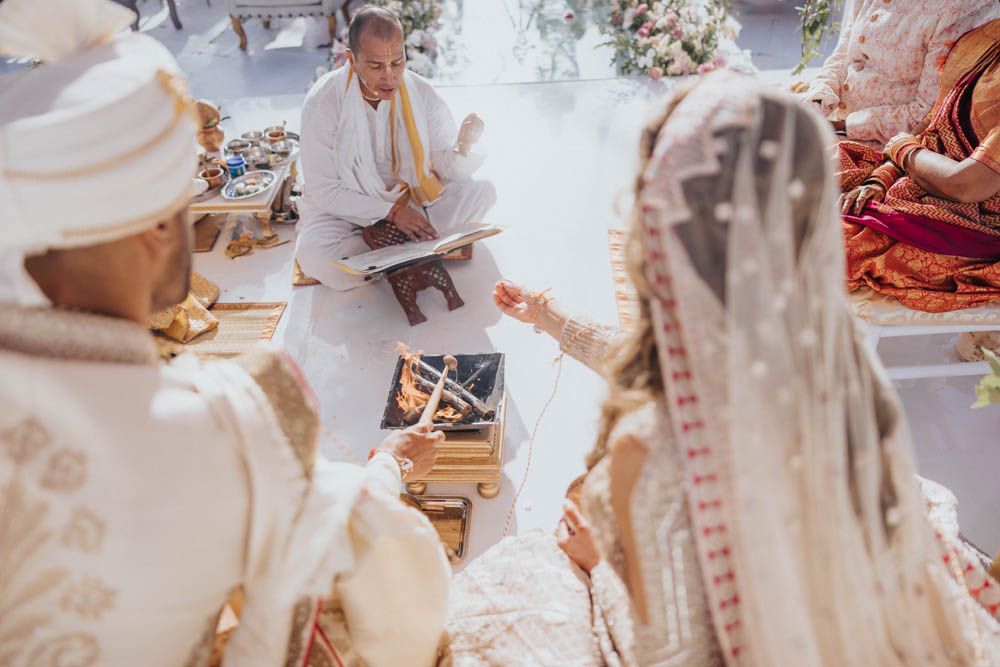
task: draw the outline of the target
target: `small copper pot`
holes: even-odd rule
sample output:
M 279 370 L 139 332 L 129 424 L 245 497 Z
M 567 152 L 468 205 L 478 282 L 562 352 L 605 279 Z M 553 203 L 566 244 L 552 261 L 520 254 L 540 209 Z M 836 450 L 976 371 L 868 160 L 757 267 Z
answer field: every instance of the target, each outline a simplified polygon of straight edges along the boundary
M 198 175 L 198 177 L 204 180 L 209 184 L 209 188 L 215 188 L 222 184 L 224 178 L 222 169 L 217 167 L 212 167 L 201 171 Z

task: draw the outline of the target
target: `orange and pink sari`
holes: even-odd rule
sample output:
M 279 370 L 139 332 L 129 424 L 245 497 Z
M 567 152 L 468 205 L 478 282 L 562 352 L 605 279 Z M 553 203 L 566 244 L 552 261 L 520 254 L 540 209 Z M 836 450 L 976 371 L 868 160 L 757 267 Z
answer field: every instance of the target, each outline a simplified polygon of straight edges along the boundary
M 962 203 L 930 195 L 905 174 L 891 185 L 883 202 L 870 202 L 860 217 L 844 216 L 843 222 L 847 260 L 847 282 L 850 290 L 865 286 L 895 297 L 907 307 L 928 312 L 941 312 L 975 307 L 1000 300 L 1000 193 L 981 203 Z M 925 148 L 959 161 L 972 157 L 1000 174 L 1000 19 L 969 32 L 955 44 L 944 66 L 941 91 L 930 116 L 928 127 L 918 137 Z M 839 175 L 842 191 L 847 192 L 861 184 L 885 159 L 882 153 L 862 144 L 846 141 L 839 144 Z

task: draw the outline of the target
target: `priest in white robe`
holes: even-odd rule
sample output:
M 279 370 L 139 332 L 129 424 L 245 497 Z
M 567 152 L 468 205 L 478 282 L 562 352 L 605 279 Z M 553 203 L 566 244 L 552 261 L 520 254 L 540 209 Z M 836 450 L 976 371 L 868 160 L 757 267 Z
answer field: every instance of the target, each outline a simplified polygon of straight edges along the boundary
M 300 160 L 304 182 L 296 257 L 303 272 L 340 291 L 357 287 L 367 280 L 336 267 L 333 263 L 370 250 L 361 235 L 364 227 L 388 219 L 414 241 L 434 239 L 470 222 L 481 222 L 496 200 L 495 190 L 491 182 L 474 180 L 469 176 L 482 164 L 483 158 L 469 151 L 483 130 L 483 122 L 473 114 L 466 118 L 458 131 L 448 106 L 425 79 L 406 69 L 404 34 L 398 19 L 388 10 L 368 7 L 355 14 L 349 32 L 348 64 L 320 78 L 309 92 L 302 112 Z
M 186 293 L 190 262 L 188 208 L 195 163 L 193 105 L 171 54 L 155 39 L 126 31 L 135 15 L 108 0 L 4 0 L 0 5 L 0 54 L 42 57 L 44 65 L 18 73 L 0 91 L 0 571 L 0 665 L 65 665 L 203 666 L 209 662 L 219 615 L 233 591 L 242 590 L 241 614 L 224 652 L 223 666 L 434 665 L 447 605 L 449 567 L 437 534 L 425 517 L 398 500 L 401 479 L 431 468 L 440 436 L 421 429 L 398 432 L 384 441 L 366 467 L 328 462 L 316 454 L 319 426 L 314 398 L 288 357 L 267 349 L 236 360 L 204 362 L 186 354 L 164 364 L 146 326 L 150 312 L 176 301 Z

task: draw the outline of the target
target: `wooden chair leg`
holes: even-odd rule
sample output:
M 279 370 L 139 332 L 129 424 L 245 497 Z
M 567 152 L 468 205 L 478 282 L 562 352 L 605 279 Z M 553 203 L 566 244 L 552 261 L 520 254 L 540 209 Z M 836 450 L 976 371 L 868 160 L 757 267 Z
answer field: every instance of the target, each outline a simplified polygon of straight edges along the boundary
M 265 29 L 269 29 L 271 23 L 270 19 L 262 19 L 261 24 L 262 22 L 262 27 Z
M 328 26 L 331 46 L 336 42 L 337 32 L 337 26 L 338 20 L 336 14 L 327 17 L 328 22 Z
M 182 30 L 183 28 L 179 18 L 175 2 L 175 0 L 166 0 L 171 20 L 176 30 Z
M 247 37 L 245 32 L 238 17 L 234 16 L 231 19 L 233 28 L 239 37 L 240 43 L 239 48 L 243 51 L 247 51 Z

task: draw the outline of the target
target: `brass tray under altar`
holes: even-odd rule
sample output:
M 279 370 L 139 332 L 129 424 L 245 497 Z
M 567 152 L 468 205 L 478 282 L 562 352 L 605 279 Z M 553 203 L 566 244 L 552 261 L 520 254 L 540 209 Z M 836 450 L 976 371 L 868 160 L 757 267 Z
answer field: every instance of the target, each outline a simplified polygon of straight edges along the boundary
M 446 548 L 449 561 L 456 564 L 465 555 L 469 529 L 469 517 L 472 505 L 468 498 L 457 496 L 422 496 L 418 498 L 407 494 L 401 494 L 401 499 L 408 504 L 420 510 L 428 519 L 438 533 L 442 543 Z

